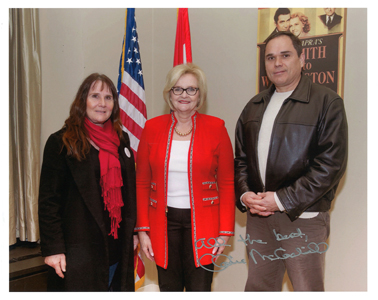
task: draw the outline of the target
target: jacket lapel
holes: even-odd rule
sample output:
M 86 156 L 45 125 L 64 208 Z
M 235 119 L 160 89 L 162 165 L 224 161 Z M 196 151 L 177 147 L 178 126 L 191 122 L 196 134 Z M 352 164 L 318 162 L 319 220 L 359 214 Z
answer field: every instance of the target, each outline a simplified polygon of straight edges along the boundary
M 126 168 L 126 170 L 129 170 L 129 168 L 134 168 L 135 170 L 135 162 L 133 158 L 133 153 L 131 147 L 130 149 L 130 144 L 128 136 L 125 132 L 123 135 L 125 140 L 123 142 L 122 138 L 120 141 L 120 145 L 118 150 L 120 163 L 124 165 Z M 124 175 L 123 171 L 121 175 Z
M 105 237 L 107 236 L 104 220 L 103 222 L 103 213 L 101 205 L 92 205 L 95 203 L 101 203 L 101 197 L 98 186 L 100 183 L 96 182 L 95 173 L 93 166 L 88 158 L 80 162 L 73 158 L 67 156 L 66 159 L 72 175 L 77 186 L 80 194 L 86 205 L 96 221 Z
M 68 156 L 66 156 L 67 163 L 69 167 L 80 194 L 83 200 L 99 226 L 104 236 L 107 237 L 108 235 L 105 224 L 103 220 L 103 211 L 101 205 L 94 205 L 92 204 L 101 202 L 101 194 L 99 193 L 98 182 L 96 182 L 95 173 L 92 162 L 88 158 L 80 162 L 73 158 Z M 126 142 L 121 140 L 118 150 L 121 164 L 125 165 L 127 170 L 130 168 L 135 168 L 134 159 L 132 159 L 133 155 L 132 151 L 129 146 L 129 140 L 127 135 L 125 135 Z M 127 174 L 122 171 L 122 176 L 125 181 Z

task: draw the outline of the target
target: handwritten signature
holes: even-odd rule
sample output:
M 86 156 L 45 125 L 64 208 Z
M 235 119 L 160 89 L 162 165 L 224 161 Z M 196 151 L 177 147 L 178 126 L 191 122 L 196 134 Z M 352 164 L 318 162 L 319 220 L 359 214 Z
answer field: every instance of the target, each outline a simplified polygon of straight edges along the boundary
M 316 253 L 321 254 L 327 251 L 328 247 L 327 243 L 323 242 L 317 244 L 313 242 L 312 242 L 307 245 L 307 247 L 308 251 L 304 252 L 303 253 L 302 249 L 306 249 L 306 247 L 296 248 L 297 253 L 294 252 L 289 254 L 290 253 L 284 253 L 280 255 L 280 252 L 286 252 L 286 250 L 281 247 L 275 250 L 274 254 L 268 255 L 264 255 L 260 254 L 257 250 L 253 249 L 249 252 L 249 254 L 253 260 L 256 265 L 258 263 L 257 262 L 255 258 L 255 253 L 260 256 L 263 260 L 268 259 L 272 261 L 280 259 L 285 259 L 297 257 L 297 256 L 311 254 Z M 320 245 L 325 245 L 324 250 L 320 250 Z
M 251 244 L 256 243 L 263 244 L 267 244 L 267 242 L 263 242 L 262 240 L 252 240 L 251 241 L 250 236 L 248 233 L 245 239 L 240 235 L 239 234 L 240 240 L 237 241 L 243 242 L 246 247 L 249 244 L 247 243 Z
M 247 262 L 243 259 L 239 261 L 240 260 L 236 260 L 234 261 L 232 256 L 230 256 L 223 254 L 219 254 L 215 255 L 210 253 L 208 253 L 201 256 L 200 260 L 200 262 L 202 258 L 206 256 L 211 256 L 211 260 L 214 265 L 214 267 L 218 267 L 220 269 L 213 269 L 215 270 L 208 269 L 204 266 L 200 265 L 202 268 L 208 271 L 214 272 L 218 272 L 222 271 L 232 265 L 239 264 L 246 264 Z M 219 264 L 215 261 L 220 257 L 224 257 L 229 260 L 224 262 L 223 262 Z
M 214 247 L 220 247 L 224 246 L 231 247 L 231 245 L 226 244 L 225 240 L 221 237 L 217 237 L 219 238 L 209 238 L 206 242 L 205 238 L 202 238 L 196 241 L 195 244 L 195 249 L 200 249 L 203 247 L 210 249 Z M 217 240 L 221 240 L 220 242 Z M 200 245 L 197 244 L 199 243 Z
M 329 247 L 327 243 L 323 242 L 317 243 L 311 242 L 306 245 L 308 246 L 297 247 L 293 253 L 286 253 L 286 250 L 281 247 L 275 250 L 272 254 L 268 255 L 262 254 L 254 248 L 248 254 L 256 265 L 258 263 L 256 259 L 260 257 L 263 260 L 269 259 L 270 261 L 279 260 L 279 259 L 283 260 L 297 257 L 301 255 L 316 254 L 316 253 L 321 254 L 326 252 Z M 210 270 L 200 264 L 201 267 L 210 272 L 219 272 L 224 270 L 230 266 L 238 264 L 247 264 L 246 259 L 236 260 L 231 256 L 223 254 L 216 254 L 206 253 L 200 257 L 199 262 L 206 256 L 210 256 L 214 267 L 220 268 L 218 269 Z M 227 246 L 231 247 L 220 237 L 216 238 L 209 238 L 207 241 L 204 237 L 195 242 L 195 248 L 200 249 L 204 247 L 208 249 L 215 247 Z M 288 235 L 285 235 L 278 233 L 273 228 L 273 232 L 277 241 L 299 238 L 304 238 L 306 243 L 308 238 L 298 227 L 296 232 L 293 232 Z M 268 244 L 260 239 L 251 239 L 248 233 L 244 239 L 240 234 L 238 242 L 243 242 L 245 246 L 255 244 L 253 243 L 262 244 Z M 220 263 L 215 261 L 220 257 L 224 257 L 226 260 Z
M 275 229 L 273 229 L 273 232 L 276 237 L 277 242 L 278 241 L 285 240 L 298 237 L 303 238 L 305 235 L 305 240 L 307 243 L 307 235 L 303 234 L 299 228 L 297 228 L 297 232 L 290 233 L 290 235 L 283 235 L 279 233 L 278 232 L 277 234 Z

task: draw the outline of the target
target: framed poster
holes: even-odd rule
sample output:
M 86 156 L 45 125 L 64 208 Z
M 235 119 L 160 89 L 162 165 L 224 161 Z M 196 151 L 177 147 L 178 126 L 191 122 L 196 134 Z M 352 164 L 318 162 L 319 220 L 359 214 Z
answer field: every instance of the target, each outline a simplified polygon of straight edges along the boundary
M 347 8 L 264 8 L 258 10 L 257 73 L 257 93 L 269 87 L 270 82 L 266 74 L 264 62 L 265 42 L 270 35 L 277 31 L 290 31 L 302 40 L 303 50 L 305 57 L 305 64 L 303 70 L 304 74 L 311 78 L 313 82 L 329 87 L 343 97 L 344 68 L 345 52 L 346 16 Z

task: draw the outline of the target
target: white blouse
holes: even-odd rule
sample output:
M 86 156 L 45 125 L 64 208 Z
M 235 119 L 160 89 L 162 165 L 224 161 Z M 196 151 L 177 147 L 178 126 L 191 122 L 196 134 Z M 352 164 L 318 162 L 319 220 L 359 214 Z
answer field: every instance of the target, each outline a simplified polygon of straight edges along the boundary
M 188 155 L 189 151 L 190 141 L 183 141 L 173 140 L 172 142 L 168 172 L 168 183 L 167 204 L 168 206 L 178 208 L 191 208 L 190 203 L 189 191 L 188 168 Z

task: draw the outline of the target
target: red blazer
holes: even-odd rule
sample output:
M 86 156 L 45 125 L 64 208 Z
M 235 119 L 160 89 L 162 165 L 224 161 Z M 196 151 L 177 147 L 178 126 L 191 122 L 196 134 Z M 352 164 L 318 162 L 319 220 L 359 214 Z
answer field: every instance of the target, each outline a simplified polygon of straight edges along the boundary
M 192 240 L 197 242 L 192 244 L 196 266 L 211 264 L 211 255 L 205 255 L 211 253 L 214 239 L 223 234 L 229 236 L 234 235 L 235 208 L 234 195 L 234 167 L 232 146 L 223 120 L 218 118 L 197 113 L 192 116 L 193 128 L 188 160 L 188 174 L 192 222 Z M 136 231 L 148 231 L 155 256 L 156 264 L 167 269 L 168 259 L 167 226 L 166 209 L 167 203 L 168 169 L 170 158 L 170 152 L 174 128 L 177 122 L 173 113 L 169 115 L 164 115 L 148 120 L 145 125 L 138 149 L 136 178 L 137 182 L 137 218 Z

